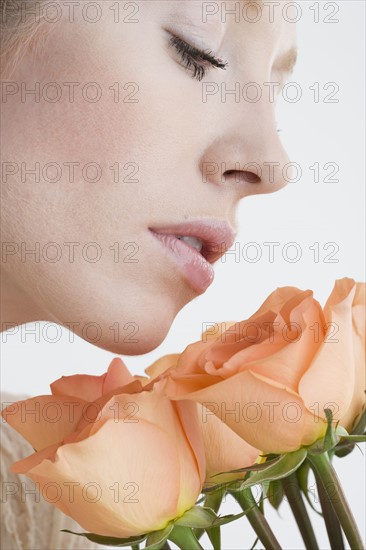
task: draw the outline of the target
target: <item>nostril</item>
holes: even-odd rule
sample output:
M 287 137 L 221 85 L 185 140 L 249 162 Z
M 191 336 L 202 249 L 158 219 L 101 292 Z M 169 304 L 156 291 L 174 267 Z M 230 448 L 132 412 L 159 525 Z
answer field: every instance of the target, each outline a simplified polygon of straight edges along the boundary
M 259 183 L 261 178 L 256 174 L 255 173 L 250 171 L 232 170 L 228 170 L 223 174 L 224 178 L 228 177 L 238 183 L 242 182 L 247 183 L 252 183 L 254 184 Z

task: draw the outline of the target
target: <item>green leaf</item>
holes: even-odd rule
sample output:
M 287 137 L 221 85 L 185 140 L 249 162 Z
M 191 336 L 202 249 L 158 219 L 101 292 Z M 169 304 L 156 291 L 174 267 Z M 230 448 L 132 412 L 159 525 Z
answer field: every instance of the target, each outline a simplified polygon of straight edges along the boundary
M 242 483 L 242 478 L 238 478 L 237 480 L 233 480 L 229 482 L 223 482 L 215 485 L 215 484 L 208 486 L 207 482 L 201 492 L 205 495 L 209 494 L 209 493 L 221 491 L 224 492 L 234 484 L 237 483 Z
M 232 514 L 224 516 L 217 516 L 215 512 L 211 508 L 207 508 L 195 506 L 189 510 L 182 516 L 177 520 L 175 521 L 175 525 L 185 527 L 209 529 L 210 528 L 215 527 L 229 523 L 243 516 L 244 512 L 236 515 Z
M 164 529 L 157 531 L 152 532 L 148 534 L 146 542 L 145 550 L 160 550 L 164 544 L 174 527 L 174 523 L 170 522 Z
M 175 524 L 181 526 L 195 528 L 205 528 L 213 526 L 213 522 L 217 517 L 214 511 L 210 508 L 206 508 L 199 506 L 194 506 L 183 514 L 180 518 L 176 520 Z
M 346 441 L 340 441 L 334 449 L 334 453 L 336 456 L 341 458 L 348 455 L 349 454 L 353 451 L 355 447 L 355 443 L 348 442 Z
M 217 516 L 214 522 L 213 526 L 219 526 L 230 523 L 246 515 L 246 512 L 242 512 L 238 514 L 231 514 L 223 516 Z
M 340 426 L 336 429 L 337 434 L 341 436 L 341 439 L 334 449 L 334 454 L 338 457 L 343 457 L 348 455 L 354 450 L 356 441 L 348 438 L 349 435 L 354 436 L 365 436 L 366 424 L 366 403 L 365 403 L 361 412 L 353 421 L 351 433 L 349 434 L 345 429 Z
M 273 508 L 278 509 L 283 500 L 284 496 L 284 492 L 282 484 L 280 480 L 274 480 L 270 482 L 268 491 L 267 493 L 268 499 Z
M 296 470 L 302 464 L 306 457 L 308 451 L 304 448 L 300 448 L 299 450 L 282 455 L 279 461 L 264 470 L 252 473 L 249 478 L 242 483 L 241 490 L 266 481 L 271 481 L 283 478 Z
M 342 440 L 344 440 L 354 442 L 365 442 L 366 440 L 366 435 L 355 435 L 351 434 L 353 435 L 342 436 Z
M 204 507 L 212 509 L 215 513 L 217 513 L 219 509 L 225 493 L 224 491 L 219 491 L 217 492 L 213 492 L 206 495 L 204 503 Z
M 227 473 L 235 473 L 248 472 L 262 470 L 275 463 L 281 458 L 281 455 L 278 455 L 277 457 L 262 463 L 254 463 L 254 464 L 250 466 L 237 469 L 225 472 L 222 472 L 211 477 L 213 478 L 220 475 Z
M 271 482 L 267 480 L 268 481 L 263 481 L 261 485 L 261 499 L 267 499 L 268 497 L 268 493 L 270 486 L 270 484 Z
M 91 533 L 78 533 L 65 529 L 63 529 L 60 531 L 84 537 L 91 541 L 101 545 L 119 547 L 125 547 L 130 546 L 134 544 L 143 542 L 146 538 L 147 534 L 136 537 L 124 538 L 126 539 L 120 538 L 103 536 Z

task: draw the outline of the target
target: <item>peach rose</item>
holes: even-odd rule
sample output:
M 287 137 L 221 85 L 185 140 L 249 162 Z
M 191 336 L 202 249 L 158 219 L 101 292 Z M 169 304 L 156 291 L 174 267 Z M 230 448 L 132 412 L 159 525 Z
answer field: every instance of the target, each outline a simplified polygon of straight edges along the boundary
M 209 407 L 207 408 L 199 403 L 197 403 L 199 422 L 203 439 L 206 459 L 206 474 L 205 483 L 206 487 L 233 480 L 243 478 L 246 473 L 222 473 L 250 466 L 255 463 L 259 455 L 260 451 L 250 445 L 233 431 L 229 426 L 220 420 Z M 157 378 L 169 368 L 175 368 L 179 358 L 179 354 L 169 354 L 157 360 L 149 367 L 145 371 L 152 379 Z
M 175 368 L 170 368 L 160 376 L 169 379 L 165 390 L 172 399 L 189 399 L 210 407 L 229 427 L 254 447 L 266 452 L 279 453 L 293 451 L 304 445 L 309 445 L 325 434 L 326 426 L 323 408 L 332 408 L 335 421 L 340 419 L 346 429 L 350 427 L 355 416 L 360 413 L 364 400 L 365 382 L 365 366 L 364 355 L 365 333 L 364 315 L 362 305 L 365 299 L 365 284 L 345 278 L 337 282 L 323 310 L 310 290 L 304 291 L 291 287 L 280 288 L 273 292 L 256 313 L 247 320 L 233 324 L 221 333 L 204 333 L 201 340 L 188 346 L 179 357 Z
M 81 375 L 61 378 L 51 385 L 53 395 L 37 397 L 15 403 L 3 411 L 4 418 L 27 439 L 36 450 L 34 454 L 14 464 L 11 469 L 16 473 L 24 473 L 36 482 L 43 497 L 74 519 L 86 530 L 101 535 L 126 538 L 165 528 L 168 522 L 180 516 L 194 505 L 201 491 L 205 472 L 204 448 L 197 417 L 196 404 L 188 401 L 172 402 L 163 392 L 165 381 L 143 386 L 144 378 L 131 376 L 120 359 L 114 359 L 105 375 L 100 377 Z
M 365 404 L 366 381 L 365 356 L 366 349 L 365 340 L 366 326 L 365 328 L 366 312 L 365 308 L 366 300 L 365 296 L 366 284 L 357 284 L 352 306 L 353 342 L 355 365 L 355 379 L 353 387 L 353 393 L 351 402 L 349 408 L 340 418 L 340 425 L 344 426 L 350 433 L 355 426 L 353 425 L 359 420 L 359 416 Z

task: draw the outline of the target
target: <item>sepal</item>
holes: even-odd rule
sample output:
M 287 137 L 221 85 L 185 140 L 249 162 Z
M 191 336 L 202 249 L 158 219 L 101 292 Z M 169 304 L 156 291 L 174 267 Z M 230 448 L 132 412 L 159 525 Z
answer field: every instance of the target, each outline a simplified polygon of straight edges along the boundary
M 174 526 L 174 522 L 170 522 L 164 529 L 150 533 L 147 537 L 146 542 L 145 550 L 160 550 L 165 543 L 172 531 Z
M 268 465 L 267 468 L 251 473 L 249 477 L 243 482 L 238 490 L 242 490 L 263 482 L 281 479 L 294 472 L 297 470 L 306 458 L 307 452 L 305 448 L 300 448 L 299 450 L 281 455 L 279 459 L 273 464 Z
M 104 536 L 91 533 L 78 533 L 67 529 L 63 529 L 60 531 L 84 537 L 92 542 L 106 546 L 119 547 L 126 547 L 141 543 L 145 540 L 147 535 L 143 535 L 136 537 L 131 537 L 123 539 L 121 538 Z
M 212 509 L 199 506 L 194 506 L 179 518 L 175 521 L 175 525 L 184 527 L 208 529 L 226 524 L 238 519 L 244 515 L 244 512 L 237 514 L 231 514 L 224 516 L 218 516 Z
M 348 433 L 346 429 L 341 426 L 337 425 L 334 428 L 332 421 L 332 412 L 328 409 L 324 409 L 328 423 L 326 433 L 324 438 L 318 440 L 313 444 L 307 448 L 310 455 L 319 455 L 329 451 L 331 454 L 335 454 L 340 457 L 345 456 L 353 450 L 355 442 L 366 442 L 366 434 L 362 432 L 366 420 L 365 411 L 362 414 L 356 426 L 351 434 Z

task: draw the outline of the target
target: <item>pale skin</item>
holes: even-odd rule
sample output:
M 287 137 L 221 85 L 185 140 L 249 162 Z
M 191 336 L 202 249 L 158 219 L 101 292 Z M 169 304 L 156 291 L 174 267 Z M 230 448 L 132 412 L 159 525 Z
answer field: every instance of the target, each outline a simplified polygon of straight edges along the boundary
M 19 169 L 2 181 L 2 240 L 6 245 L 6 260 L 1 263 L 1 329 L 40 319 L 65 325 L 84 338 L 82 327 L 93 321 L 102 329 L 97 346 L 120 354 L 141 354 L 152 350 L 162 342 L 178 312 L 198 295 L 174 265 L 166 259 L 158 243 L 152 241 L 148 228 L 206 218 L 225 220 L 237 231 L 236 211 L 240 200 L 250 195 L 277 191 L 286 184 L 281 167 L 290 162 L 278 136 L 274 103 L 265 92 L 258 102 L 234 101 L 232 95 L 223 100 L 220 91 L 233 89 L 236 83 L 285 82 L 293 65 L 296 38 L 294 24 L 285 20 L 279 10 L 274 22 L 269 22 L 268 11 L 256 24 L 227 15 L 225 22 L 221 11 L 203 18 L 203 1 L 135 1 L 136 15 L 122 6 L 120 23 L 115 21 L 114 1 L 103 0 L 101 19 L 92 25 L 76 8 L 74 21 L 70 23 L 68 10 L 63 10 L 59 23 L 44 22 L 40 47 L 29 46 L 9 80 L 32 89 L 38 81 L 41 93 L 39 103 L 30 95 L 23 102 L 20 93 L 9 94 L 1 107 L 2 159 Z M 192 68 L 185 68 L 179 53 L 169 42 L 173 35 L 227 63 L 226 68 L 208 67 L 201 81 L 194 77 Z M 87 101 L 80 90 L 89 82 L 97 83 L 103 95 L 98 102 Z M 42 91 L 51 98 L 56 89 L 47 88 L 49 82 L 58 82 L 62 94 L 58 102 L 44 101 Z M 33 170 L 38 161 L 41 177 L 22 175 L 22 166 Z M 86 179 L 81 168 L 93 162 L 100 168 L 100 178 L 91 168 Z M 206 163 L 214 163 L 218 168 L 214 174 L 204 174 Z M 50 163 L 57 163 L 60 179 L 50 183 L 57 173 L 55 167 L 42 171 Z M 218 92 L 202 99 L 209 83 Z M 24 255 L 25 249 L 34 251 L 39 245 L 40 256 Z M 120 336 L 117 342 L 111 326 L 119 323 Z M 260 178 L 254 168 L 243 169 L 251 163 L 261 167 Z M 74 89 L 74 99 L 70 102 L 70 84 L 79 83 Z M 82 249 L 87 243 L 97 243 L 98 248 Z M 116 82 L 120 82 L 120 97 L 116 100 Z M 277 163 L 272 173 L 264 163 Z M 47 261 L 62 251 L 59 261 Z M 135 331 L 133 343 L 124 338 Z M 47 243 L 57 243 L 57 247 L 43 249 Z M 122 21 L 130 14 L 137 22 Z M 238 2 L 225 2 L 227 10 Z M 102 253 L 99 261 L 93 261 L 98 251 Z M 90 97 L 94 97 L 95 89 L 89 88 Z M 72 180 L 71 163 L 76 163 Z

